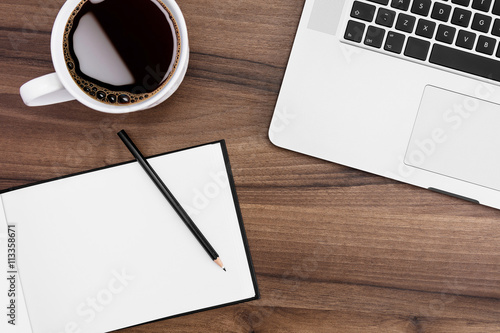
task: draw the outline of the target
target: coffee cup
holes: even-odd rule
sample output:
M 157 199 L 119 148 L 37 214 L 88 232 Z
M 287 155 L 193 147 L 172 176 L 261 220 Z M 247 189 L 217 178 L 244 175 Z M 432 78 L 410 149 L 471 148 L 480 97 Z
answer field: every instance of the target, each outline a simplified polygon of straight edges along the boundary
M 171 96 L 178 88 L 183 80 L 187 70 L 189 59 L 189 47 L 186 23 L 179 7 L 174 0 L 67 0 L 58 14 L 53 27 L 51 38 L 51 54 L 55 72 L 32 80 L 24 84 L 19 91 L 26 106 L 49 105 L 76 100 L 90 108 L 107 113 L 125 113 L 148 109 L 158 105 Z

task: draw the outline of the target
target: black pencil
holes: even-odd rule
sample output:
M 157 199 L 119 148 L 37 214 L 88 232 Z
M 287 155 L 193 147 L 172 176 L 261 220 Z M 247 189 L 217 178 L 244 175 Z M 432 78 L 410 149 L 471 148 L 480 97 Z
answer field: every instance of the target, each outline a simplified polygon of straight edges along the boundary
M 218 254 L 192 220 L 183 208 L 169 190 L 133 142 L 124 130 L 123 130 L 118 133 L 118 135 L 135 158 L 151 179 L 189 229 L 208 254 L 214 262 L 218 265 L 225 271 L 226 270 Z

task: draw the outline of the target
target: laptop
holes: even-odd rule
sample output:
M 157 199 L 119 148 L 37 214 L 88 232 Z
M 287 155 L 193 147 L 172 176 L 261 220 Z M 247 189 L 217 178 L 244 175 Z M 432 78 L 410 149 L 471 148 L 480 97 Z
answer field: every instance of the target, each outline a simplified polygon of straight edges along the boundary
M 283 148 L 496 208 L 500 207 L 500 0 L 306 0 L 287 68 L 269 130 L 269 137 L 273 144 Z

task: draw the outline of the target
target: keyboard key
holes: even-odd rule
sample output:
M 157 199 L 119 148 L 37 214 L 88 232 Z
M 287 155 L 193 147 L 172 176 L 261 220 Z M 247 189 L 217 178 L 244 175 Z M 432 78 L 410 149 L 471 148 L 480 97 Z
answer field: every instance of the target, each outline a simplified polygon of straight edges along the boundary
M 471 12 L 460 8 L 455 8 L 451 21 L 452 24 L 458 25 L 463 27 L 467 27 L 470 21 L 471 16 Z M 496 0 L 499 1 L 500 1 L 500 0 Z
M 434 22 L 422 19 L 420 19 L 417 25 L 415 33 L 420 36 L 428 38 L 432 38 L 433 36 L 436 24 Z
M 390 0 L 367 0 L 369 1 L 383 5 L 388 5 L 389 1 Z
M 456 31 L 456 29 L 452 27 L 440 24 L 438 28 L 436 36 L 436 40 L 449 44 L 452 44 Z
M 461 30 L 460 30 L 457 37 L 456 44 L 457 46 L 471 50 L 473 47 L 476 36 L 475 34 L 467 31 Z
M 405 11 L 408 10 L 410 4 L 410 0 L 392 0 L 391 5 L 391 7 L 401 10 Z
M 403 46 L 405 38 L 405 35 L 390 31 L 387 35 L 386 41 L 384 47 L 385 50 L 395 53 L 401 53 Z
M 476 13 L 474 16 L 471 26 L 472 29 L 483 32 L 488 32 L 491 24 L 491 18 L 492 17 L 481 14 Z
M 352 8 L 351 13 L 351 17 L 360 19 L 369 22 L 371 22 L 374 16 L 376 7 L 372 5 L 364 3 L 357 1 L 355 1 Z
M 344 35 L 344 38 L 355 42 L 361 42 L 365 27 L 365 24 L 364 24 L 360 22 L 350 20 L 347 25 L 346 31 Z
M 496 15 L 500 15 L 500 0 L 495 0 L 495 2 L 492 9 L 492 13 Z
M 437 1 L 434 5 L 431 15 L 432 18 L 445 22 L 447 21 L 450 15 L 451 11 L 451 6 L 438 2 Z
M 409 57 L 421 60 L 426 60 L 427 56 L 430 46 L 430 42 L 412 37 L 409 37 L 408 40 L 404 53 L 404 55 L 408 56 Z
M 365 37 L 364 44 L 370 46 L 374 47 L 379 48 L 383 45 L 382 44 L 385 34 L 385 30 L 383 29 L 372 26 L 368 26 L 367 33 Z
M 469 6 L 470 0 L 452 0 L 452 3 L 464 6 Z
M 488 12 L 491 4 L 491 0 L 473 0 L 472 7 L 473 8 L 481 11 Z
M 411 8 L 411 12 L 419 15 L 426 16 L 427 16 L 430 10 L 431 4 L 431 0 L 414 0 Z
M 495 39 L 488 37 L 484 36 L 480 36 L 476 47 L 476 51 L 484 54 L 491 55 L 493 54 L 496 44 L 496 43 Z
M 412 16 L 404 14 L 399 14 L 396 24 L 396 29 L 402 31 L 410 33 L 412 32 L 416 21 L 416 18 Z
M 377 14 L 376 21 L 374 21 L 378 24 L 388 27 L 392 27 L 393 24 L 396 16 L 396 12 L 382 8 L 380 8 Z
M 495 19 L 491 33 L 492 34 L 500 37 L 500 19 Z
M 440 65 L 449 68 L 497 81 L 500 81 L 500 61 L 488 58 L 464 51 L 437 44 L 433 46 L 429 60 L 432 63 Z

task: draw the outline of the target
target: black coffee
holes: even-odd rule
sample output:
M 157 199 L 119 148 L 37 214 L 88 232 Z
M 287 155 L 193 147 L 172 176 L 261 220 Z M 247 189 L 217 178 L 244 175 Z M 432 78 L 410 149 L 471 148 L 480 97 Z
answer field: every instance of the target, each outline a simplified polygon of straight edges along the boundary
M 180 36 L 177 24 L 168 8 L 159 0 L 82 0 L 75 9 L 67 24 L 64 39 L 64 50 L 67 67 L 74 80 L 88 96 L 107 104 L 125 104 L 136 103 L 151 97 L 163 88 L 176 70 L 180 54 Z

